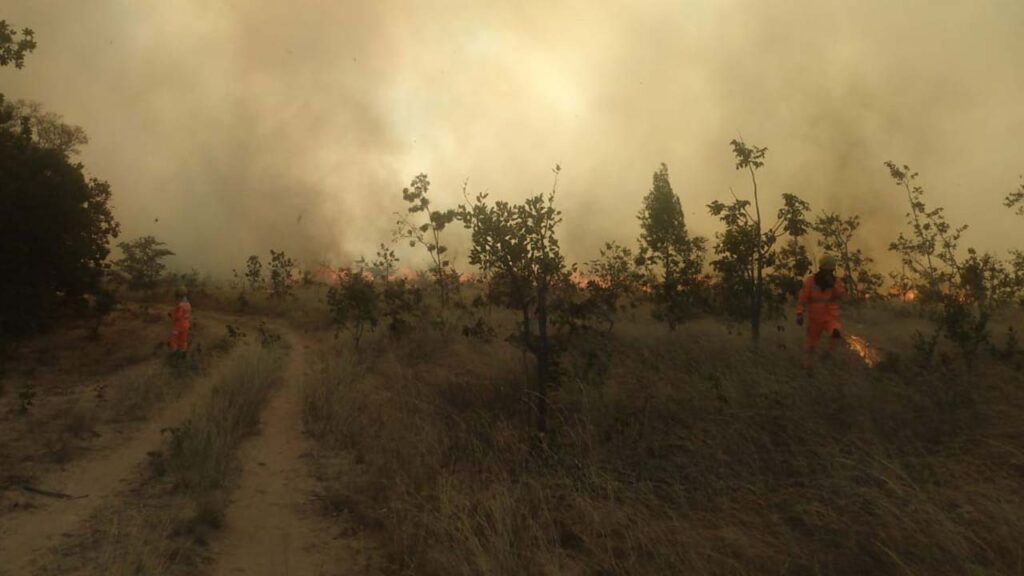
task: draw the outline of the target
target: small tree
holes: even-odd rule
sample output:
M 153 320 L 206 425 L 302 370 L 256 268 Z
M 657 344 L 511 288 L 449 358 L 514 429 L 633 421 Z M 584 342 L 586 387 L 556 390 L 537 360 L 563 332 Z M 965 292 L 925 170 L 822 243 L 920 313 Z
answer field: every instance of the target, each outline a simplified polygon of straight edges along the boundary
M 717 234 L 716 258 L 711 264 L 721 275 L 720 291 L 726 312 L 750 319 L 751 335 L 755 342 L 759 339 L 762 316 L 766 302 L 765 272 L 776 265 L 776 243 L 785 235 L 799 239 L 807 233 L 809 226 L 804 214 L 810 209 L 808 203 L 793 194 L 783 194 L 783 207 L 779 209 L 776 222 L 769 226 L 763 224 L 755 171 L 763 167 L 767 149 L 731 140 L 738 170 L 747 170 L 751 176 L 754 202 L 735 198 L 731 205 L 716 201 L 708 205 L 711 214 L 720 218 L 726 226 L 725 232 Z M 754 213 L 749 210 L 753 205 Z
M 598 315 L 605 320 L 607 332 L 612 332 L 617 317 L 622 311 L 636 307 L 638 297 L 642 292 L 646 276 L 638 264 L 638 259 L 629 248 L 610 241 L 600 251 L 600 257 L 587 264 L 589 278 L 586 284 L 586 290 L 590 307 Z
M 845 276 L 845 285 L 852 297 L 865 298 L 877 296 L 883 282 L 882 275 L 871 269 L 873 259 L 864 255 L 860 249 L 851 249 L 851 241 L 860 224 L 859 216 L 855 215 L 845 218 L 836 213 L 825 212 L 819 215 L 812 225 L 812 229 L 819 234 L 818 245 L 827 252 L 837 255 Z
M 896 241 L 890 243 L 890 250 L 899 254 L 908 275 L 916 279 L 915 289 L 923 301 L 941 301 L 944 293 L 954 283 L 959 271 L 956 250 L 962 233 L 967 229 L 966 225 L 955 227 L 946 222 L 942 207 L 928 210 L 924 201 L 925 190 L 914 182 L 919 175 L 906 165 L 901 167 L 888 160 L 885 164 L 897 186 L 905 189 L 910 210 L 905 214 L 911 230 L 910 236 L 900 232 Z
M 521 315 L 518 343 L 536 359 L 537 386 L 536 397 L 537 429 L 543 434 L 547 429 L 548 390 L 554 385 L 556 350 L 549 330 L 552 292 L 561 284 L 570 280 L 555 232 L 561 221 L 561 213 L 553 206 L 560 166 L 554 168 L 555 182 L 550 193 L 530 197 L 522 204 L 514 205 L 500 201 L 489 205 L 486 194 L 479 194 L 471 205 L 460 206 L 456 217 L 471 231 L 472 243 L 470 262 L 480 268 L 488 277 L 488 288 L 493 297 L 507 307 L 517 310 Z
M 1011 275 L 1011 279 L 1012 285 L 1019 303 L 1024 305 L 1024 250 L 1014 248 L 1011 252 L 1011 258 L 1010 265 L 1012 270 Z M 1015 209 L 1015 213 L 1020 216 L 1024 216 L 1024 177 L 1022 177 L 1022 181 L 1017 190 L 1009 193 L 1004 201 L 1005 206 L 1012 209 Z
M 447 308 L 452 290 L 458 285 L 458 279 L 448 255 L 448 247 L 441 243 L 441 233 L 456 219 L 456 211 L 451 209 L 443 211 L 430 209 L 430 200 L 428 195 L 430 183 L 426 174 L 421 173 L 414 178 L 409 187 L 402 190 L 403 200 L 410 205 L 407 210 L 409 214 L 423 214 L 426 220 L 419 224 L 412 223 L 407 216 L 401 216 L 397 222 L 398 228 L 397 233 L 398 237 L 408 240 L 410 247 L 418 245 L 425 247 L 431 259 L 431 266 L 430 270 L 439 293 L 442 311 L 442 324 L 444 320 L 444 313 Z
M 265 282 L 263 276 L 263 267 L 258 255 L 250 255 L 246 261 L 245 282 L 251 291 L 256 291 L 264 286 Z
M 652 187 L 644 199 L 644 206 L 637 216 L 641 224 L 640 246 L 642 259 L 646 262 L 653 278 L 660 272 L 660 278 L 652 289 L 655 296 L 656 316 L 666 320 L 673 330 L 693 306 L 696 287 L 703 262 L 704 238 L 689 238 L 679 197 L 675 194 L 670 183 L 667 165 L 662 163 L 658 171 L 654 172 Z
M 393 337 L 398 338 L 405 334 L 410 326 L 409 318 L 414 315 L 422 300 L 422 294 L 420 290 L 414 287 L 410 287 L 407 279 L 393 277 L 398 265 L 399 260 L 393 249 L 382 243 L 376 254 L 376 258 L 370 262 L 360 259 L 359 263 L 361 268 L 366 267 L 381 285 L 381 290 L 379 296 L 383 308 L 381 315 L 387 319 L 387 327 L 389 332 Z
M 897 185 L 906 190 L 910 210 L 907 214 L 907 222 L 911 230 L 909 236 L 901 232 L 896 240 L 890 244 L 890 250 L 900 254 L 908 281 L 919 294 L 923 303 L 928 306 L 937 326 L 933 342 L 941 334 L 958 348 L 969 371 L 973 368 L 976 355 L 983 345 L 989 342 L 988 324 L 993 308 L 1006 298 L 1010 279 L 1001 263 L 989 254 L 979 256 L 973 248 L 968 249 L 968 257 L 962 260 L 958 252 L 960 239 L 967 226 L 952 226 L 946 220 L 941 207 L 928 210 L 924 200 L 925 190 L 914 182 L 918 175 L 905 165 L 899 166 L 890 161 L 885 163 Z
M 354 271 L 349 268 L 339 271 L 337 284 L 328 289 L 326 299 L 329 311 L 331 324 L 336 328 L 336 334 L 348 329 L 352 334 L 354 345 L 358 350 L 365 328 L 375 329 L 378 323 L 378 295 L 373 283 L 361 269 Z
M 282 300 L 292 295 L 293 282 L 292 282 L 295 266 L 295 262 L 291 258 L 287 257 L 283 251 L 279 252 L 270 249 L 271 258 L 269 269 L 271 297 L 278 300 Z
M 803 279 L 812 270 L 812 263 L 805 246 L 799 239 L 789 237 L 779 248 L 770 260 L 771 265 L 770 272 L 766 272 L 766 305 L 772 308 L 775 313 L 777 305 L 782 304 L 787 296 L 795 294 L 801 289 Z
M 163 261 L 166 257 L 174 255 L 172 251 L 164 247 L 165 243 L 158 240 L 152 235 L 147 235 L 128 242 L 122 242 L 118 244 L 123 254 L 122 258 L 115 262 L 115 266 L 126 279 L 128 288 L 132 290 L 150 290 L 156 287 L 164 273 L 166 266 Z

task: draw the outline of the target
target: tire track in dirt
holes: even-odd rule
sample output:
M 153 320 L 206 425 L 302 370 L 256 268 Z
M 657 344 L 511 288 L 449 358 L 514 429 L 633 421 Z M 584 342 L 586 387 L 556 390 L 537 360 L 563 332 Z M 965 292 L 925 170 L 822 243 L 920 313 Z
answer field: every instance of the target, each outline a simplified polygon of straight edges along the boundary
M 304 436 L 302 425 L 302 384 L 305 373 L 305 351 L 302 340 L 292 331 L 282 326 L 274 326 L 283 331 L 291 349 L 281 388 L 275 392 L 261 418 L 261 435 L 249 441 L 241 450 L 242 471 L 240 481 L 226 515 L 224 531 L 219 542 L 215 544 L 213 556 L 217 559 L 212 572 L 219 575 L 321 576 L 348 573 L 351 558 L 344 545 L 330 536 L 337 530 L 317 512 L 313 499 L 317 489 L 317 483 L 303 458 L 313 446 Z
M 61 535 L 69 532 L 86 519 L 105 501 L 114 496 L 133 475 L 134 470 L 147 459 L 147 453 L 161 445 L 162 430 L 177 425 L 188 417 L 196 400 L 205 395 L 234 354 L 234 350 L 223 358 L 207 373 L 197 378 L 173 401 L 140 426 L 122 445 L 92 457 L 74 462 L 59 472 L 40 480 L 39 485 L 49 491 L 68 494 L 71 498 L 53 500 L 49 505 L 5 515 L 0 520 L 0 576 L 30 574 L 32 563 L 58 542 Z

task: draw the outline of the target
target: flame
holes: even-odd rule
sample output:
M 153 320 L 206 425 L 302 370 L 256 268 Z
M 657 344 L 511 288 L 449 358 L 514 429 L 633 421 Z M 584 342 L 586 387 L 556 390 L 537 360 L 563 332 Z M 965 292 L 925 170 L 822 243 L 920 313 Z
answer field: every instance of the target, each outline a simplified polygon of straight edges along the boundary
M 917 296 L 915 291 L 913 290 L 908 290 L 903 296 L 903 300 L 906 302 L 913 302 L 916 298 Z
M 865 340 L 857 336 L 847 334 L 844 339 L 851 350 L 855 352 L 868 367 L 874 367 L 879 362 L 879 355 L 878 350 Z

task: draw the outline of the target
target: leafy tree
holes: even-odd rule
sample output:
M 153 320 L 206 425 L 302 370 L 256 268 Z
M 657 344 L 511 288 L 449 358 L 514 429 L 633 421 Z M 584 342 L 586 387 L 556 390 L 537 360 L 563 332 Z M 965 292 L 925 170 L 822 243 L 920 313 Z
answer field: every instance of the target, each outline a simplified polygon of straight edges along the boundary
M 149 290 L 155 288 L 163 275 L 166 267 L 163 261 L 166 257 L 174 255 L 172 251 L 164 247 L 165 243 L 158 240 L 152 235 L 147 235 L 131 241 L 122 242 L 118 244 L 123 256 L 113 264 L 127 281 L 128 288 L 134 290 Z
M 851 296 L 862 298 L 877 296 L 883 282 L 882 275 L 871 269 L 873 259 L 864 255 L 860 249 L 851 249 L 851 240 L 861 224 L 858 216 L 843 217 L 837 213 L 826 212 L 819 215 L 812 225 L 812 229 L 819 234 L 818 245 L 827 252 L 838 256 L 839 263 L 845 274 L 844 283 Z
M 284 252 L 277 252 L 270 249 L 271 259 L 269 266 L 269 270 L 271 297 L 275 299 L 281 300 L 291 295 L 291 291 L 293 286 L 292 279 L 294 274 L 295 264 L 294 260 L 286 256 Z
M 538 431 L 545 433 L 547 428 L 548 389 L 554 385 L 557 352 L 550 330 L 551 300 L 553 292 L 561 285 L 569 282 L 569 275 L 555 232 L 561 221 L 561 213 L 553 206 L 560 166 L 554 168 L 555 182 L 550 193 L 530 197 L 521 204 L 510 204 L 501 200 L 490 204 L 486 193 L 478 194 L 473 204 L 460 206 L 456 217 L 471 231 L 472 243 L 470 263 L 480 268 L 488 279 L 488 287 L 491 297 L 507 307 L 519 311 L 521 321 L 517 343 L 536 358 L 537 379 L 536 404 Z
M 23 68 L 25 56 L 36 48 L 36 43 L 34 39 L 34 32 L 28 28 L 22 29 L 19 36 L 19 32 L 5 21 L 0 19 L 0 68 L 11 65 L 19 69 Z
M 905 190 L 910 210 L 905 216 L 912 232 L 906 236 L 902 231 L 896 240 L 890 244 L 890 250 L 899 253 L 908 276 L 915 279 L 915 288 L 924 301 L 940 301 L 945 289 L 955 282 L 955 277 L 959 272 L 956 251 L 962 233 L 967 229 L 966 225 L 955 227 L 946 222 L 942 207 L 928 210 L 924 201 L 925 190 L 915 183 L 918 174 L 905 165 L 901 167 L 888 160 L 885 164 L 896 184 Z
M 1009 208 L 1014 209 L 1017 215 L 1024 216 L 1024 177 L 1022 177 L 1022 182 L 1019 186 L 1018 189 L 1008 194 L 1004 201 L 1004 205 Z
M 368 263 L 363 257 L 358 262 L 361 269 L 367 268 L 381 287 L 378 299 L 382 305 L 381 315 L 387 319 L 387 328 L 392 337 L 398 338 L 404 335 L 410 328 L 410 317 L 414 316 L 422 302 L 422 293 L 418 288 L 411 286 L 406 278 L 394 278 L 399 260 L 393 249 L 382 243 L 376 254 L 376 258 Z
M 23 334 L 43 327 L 59 304 L 80 302 L 83 296 L 98 291 L 105 271 L 110 239 L 118 236 L 119 228 L 109 207 L 111 192 L 107 182 L 85 176 L 81 163 L 70 163 L 66 154 L 40 141 L 40 134 L 48 134 L 45 128 L 68 129 L 57 115 L 45 115 L 36 105 L 27 116 L 22 104 L 9 105 L 0 93 L 0 246 L 0 276 L 5 280 L 0 285 L 0 339 L 9 334 Z M 5 21 L 0 20 L 0 67 L 23 68 L 25 56 L 36 48 L 33 31 L 26 28 L 19 33 Z M 71 129 L 84 142 L 84 131 Z M 46 123 L 35 121 L 45 117 Z
M 808 203 L 793 194 L 783 194 L 783 207 L 779 209 L 776 221 L 770 225 L 763 223 L 755 171 L 763 167 L 767 149 L 732 140 L 737 170 L 746 170 L 750 173 L 753 190 L 753 203 L 735 197 L 730 205 L 716 200 L 707 206 L 711 214 L 720 218 L 727 228 L 724 232 L 717 234 L 716 258 L 711 264 L 720 274 L 719 294 L 726 312 L 735 316 L 748 318 L 751 324 L 751 335 L 756 342 L 759 338 L 762 317 L 766 304 L 776 303 L 783 295 L 766 292 L 766 271 L 780 270 L 776 244 L 785 235 L 798 239 L 807 233 L 810 226 L 804 214 L 810 209 Z
M 967 226 L 954 226 L 947 223 L 941 207 L 929 210 L 924 202 L 925 190 L 914 182 L 918 175 L 905 165 L 899 166 L 890 161 L 885 164 L 896 184 L 906 190 L 910 210 L 906 216 L 910 234 L 900 233 L 896 241 L 891 243 L 890 250 L 900 253 L 908 283 L 921 295 L 922 302 L 931 308 L 932 317 L 936 322 L 936 331 L 931 340 L 936 342 L 941 334 L 959 349 L 968 369 L 972 370 L 977 352 L 989 341 L 988 325 L 994 308 L 1007 300 L 1012 291 L 1011 279 L 1004 265 L 991 255 L 979 255 L 972 247 L 967 250 L 967 258 L 962 259 L 959 254 L 959 241 Z
M 1014 288 L 1018 302 L 1024 305 L 1024 250 L 1020 249 L 1011 250 L 1010 273 L 1012 285 Z M 1004 201 L 1005 206 L 1012 209 L 1015 209 L 1015 213 L 1020 216 L 1024 216 L 1024 177 L 1022 177 L 1022 181 L 1017 190 L 1009 193 Z
M 120 230 L 109 207 L 111 191 L 107 182 L 84 176 L 82 164 L 73 164 L 58 152 L 40 147 L 34 140 L 31 124 L 6 112 L 0 116 L 0 243 L 4 248 L 0 253 L 0 274 L 5 279 L 0 285 L 0 334 L 23 333 L 44 327 L 47 315 L 60 303 L 75 301 L 97 289 L 103 274 L 111 236 L 115 238 Z
M 425 247 L 431 259 L 431 272 L 439 292 L 442 309 L 442 323 L 444 311 L 448 305 L 452 290 L 458 286 L 458 278 L 447 255 L 448 247 L 441 243 L 441 233 L 456 219 L 456 211 L 451 209 L 443 211 L 431 209 L 428 195 L 430 183 L 426 174 L 421 173 L 414 178 L 410 186 L 402 190 L 403 200 L 409 204 L 408 214 L 423 214 L 426 220 L 419 224 L 412 223 L 407 216 L 402 216 L 398 221 L 398 237 L 408 240 L 410 247 L 418 245 Z
M 799 239 L 790 237 L 777 249 L 770 271 L 766 273 L 766 281 L 768 297 L 766 302 L 774 308 L 783 303 L 786 296 L 797 293 L 801 287 L 803 278 L 810 273 L 813 264 L 804 244 Z
M 248 286 L 250 290 L 255 291 L 263 287 L 265 283 L 263 276 L 263 267 L 258 255 L 250 255 L 246 261 L 245 282 Z
M 666 320 L 671 328 L 675 327 L 693 305 L 694 295 L 703 261 L 705 239 L 698 237 L 691 239 L 688 234 L 680 201 L 671 186 L 667 165 L 662 163 L 658 171 L 654 172 L 652 187 L 644 199 L 643 209 L 638 213 L 642 231 L 640 236 L 641 256 L 652 271 L 652 278 L 660 271 L 661 277 L 657 286 L 652 287 L 655 294 L 656 315 Z
M 617 316 L 623 311 L 636 306 L 638 298 L 644 287 L 645 275 L 638 263 L 638 259 L 629 248 L 610 241 L 600 251 L 600 257 L 587 264 L 589 278 L 586 285 L 588 301 L 595 313 L 604 320 L 608 333 L 613 329 Z
M 328 289 L 326 299 L 329 311 L 331 323 L 339 334 L 343 330 L 351 331 L 355 348 L 359 348 L 360 342 L 366 328 L 375 329 L 378 324 L 378 294 L 371 279 L 360 269 L 356 271 L 346 269 L 340 271 L 337 284 Z
M 65 123 L 63 117 L 59 114 L 44 110 L 40 104 L 36 102 L 17 101 L 13 103 L 5 103 L 0 99 L 0 105 L 3 109 L 0 116 L 5 116 L 18 118 L 30 128 L 33 141 L 42 148 L 56 151 L 66 156 L 75 156 L 80 152 L 80 148 L 88 143 L 88 137 L 83 128 Z

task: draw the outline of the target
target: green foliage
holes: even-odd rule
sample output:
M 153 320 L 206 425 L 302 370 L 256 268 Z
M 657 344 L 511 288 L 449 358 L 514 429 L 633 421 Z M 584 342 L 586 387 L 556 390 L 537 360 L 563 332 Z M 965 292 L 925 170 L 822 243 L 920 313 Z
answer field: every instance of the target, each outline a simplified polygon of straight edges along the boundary
M 0 117 L 9 117 L 16 118 L 30 130 L 32 140 L 41 148 L 55 151 L 67 157 L 78 155 L 81 147 L 88 144 L 88 137 L 83 128 L 65 123 L 61 114 L 45 111 L 38 102 L 17 101 L 12 103 L 4 103 L 0 99 Z
M 402 190 L 403 199 L 409 206 L 407 210 L 409 214 L 424 214 L 425 221 L 418 224 L 411 222 L 407 216 L 399 217 L 398 224 L 397 237 L 408 241 L 411 247 L 418 245 L 425 247 L 431 259 L 431 266 L 430 270 L 439 293 L 443 311 L 447 307 L 451 295 L 458 287 L 458 277 L 447 254 L 449 248 L 441 243 L 441 234 L 456 218 L 456 211 L 451 209 L 442 211 L 431 209 L 428 195 L 430 183 L 426 174 L 421 173 L 414 178 L 409 187 Z
M 23 68 L 25 56 L 36 48 L 36 43 L 34 39 L 34 32 L 28 28 L 22 29 L 19 36 L 19 32 L 5 21 L 0 19 L 0 67 L 5 67 L 11 65 L 18 69 Z
M 863 254 L 860 248 L 851 249 L 851 241 L 860 225 L 860 217 L 856 215 L 844 218 L 840 214 L 826 212 L 818 216 L 810 227 L 819 234 L 818 245 L 826 252 L 837 256 L 840 267 L 845 274 L 844 285 L 852 298 L 873 298 L 879 295 L 883 280 L 882 275 L 872 269 L 873 259 Z
M 1024 177 L 1022 177 L 1022 182 L 1019 186 L 1018 189 L 1008 194 L 1004 201 L 1004 205 L 1009 208 L 1014 209 L 1017 215 L 1024 216 Z
M 486 193 L 479 194 L 471 205 L 460 205 L 457 217 L 471 233 L 472 243 L 470 263 L 479 267 L 488 279 L 488 294 L 494 301 L 521 313 L 519 335 L 515 342 L 535 357 L 537 362 L 537 428 L 543 434 L 547 428 L 548 387 L 554 384 L 557 350 L 549 332 L 553 298 L 558 287 L 569 283 L 569 274 L 555 232 L 562 220 L 560 211 L 553 207 L 560 166 L 554 168 L 555 184 L 549 194 L 539 194 L 526 199 L 521 205 L 500 201 L 490 204 Z
M 960 239 L 967 226 L 952 226 L 946 221 L 941 207 L 929 210 L 924 201 L 925 190 L 914 182 L 918 176 L 905 165 L 901 167 L 892 162 L 885 162 L 892 177 L 906 192 L 910 208 L 906 218 L 912 232 L 908 236 L 901 233 L 890 249 L 900 254 L 904 266 L 903 281 L 916 290 L 937 324 L 939 332 L 958 349 L 969 372 L 973 369 L 978 351 L 990 342 L 988 325 L 994 309 L 1011 301 L 1020 294 L 1019 278 L 991 254 L 980 255 L 972 248 L 967 249 L 967 258 L 961 259 L 958 253 Z
M 399 338 L 405 335 L 411 326 L 411 318 L 416 316 L 422 304 L 422 293 L 418 288 L 411 286 L 406 278 L 394 278 L 393 275 L 397 267 L 399 260 L 393 249 L 382 243 L 374 260 L 368 263 L 363 259 L 359 260 L 360 267 L 367 267 L 382 288 L 379 295 L 382 308 L 380 315 L 387 320 L 388 333 L 395 338 Z
M 345 269 L 340 271 L 337 284 L 328 289 L 326 298 L 331 324 L 336 328 L 336 334 L 344 330 L 350 331 L 357 349 L 366 328 L 375 329 L 379 321 L 379 309 L 378 294 L 371 279 L 361 269 L 357 271 Z
M 117 245 L 122 250 L 122 258 L 114 263 L 116 268 L 126 280 L 128 288 L 134 290 L 149 290 L 155 288 L 163 275 L 166 268 L 163 259 L 174 254 L 171 250 L 164 248 L 165 243 L 158 240 L 152 235 L 147 235 L 131 241 L 122 242 Z
M 250 290 L 255 291 L 263 287 L 265 283 L 263 276 L 263 269 L 261 261 L 257 255 L 250 255 L 246 262 L 245 281 Z
M 689 238 L 680 201 L 671 186 L 667 165 L 662 163 L 658 171 L 654 172 L 652 186 L 644 201 L 643 207 L 637 216 L 641 224 L 640 247 L 640 257 L 649 270 L 651 278 L 662 277 L 650 288 L 654 296 L 656 318 L 666 320 L 672 329 L 689 314 L 695 306 L 699 277 L 703 263 L 705 239 L 699 237 Z
M 715 256 L 711 266 L 719 273 L 719 283 L 715 291 L 718 304 L 725 313 L 735 318 L 747 318 L 751 324 L 751 335 L 756 341 L 759 337 L 761 321 L 765 308 L 776 309 L 793 287 L 792 276 L 803 270 L 808 260 L 804 248 L 796 244 L 786 245 L 781 253 L 776 246 L 783 237 L 798 239 L 806 235 L 811 226 L 805 215 L 810 209 L 809 204 L 793 194 L 782 194 L 783 205 L 778 211 L 774 224 L 766 225 L 762 220 L 755 170 L 763 167 L 766 148 L 749 146 L 741 141 L 732 140 L 737 170 L 746 169 L 750 173 L 754 199 L 753 203 L 735 197 L 731 204 L 715 201 L 708 205 L 709 212 L 725 224 L 726 230 L 716 235 Z
M 179 272 L 170 274 L 170 281 L 175 286 L 184 286 L 190 296 L 201 293 L 204 289 L 204 281 L 197 269 L 193 268 L 187 272 Z
M 110 209 L 111 189 L 106 182 L 96 179 L 87 179 L 82 164 L 72 162 L 61 152 L 41 146 L 35 137 L 31 121 L 6 104 L 0 94 L 0 247 L 0 276 L 4 279 L 0 286 L 0 335 L 22 334 L 43 328 L 60 305 L 81 303 L 82 297 L 98 289 L 106 267 L 110 238 L 118 236 L 119 228 Z
M 812 271 L 813 264 L 807 252 L 805 245 L 796 238 L 791 237 L 786 240 L 775 253 L 772 267 L 766 275 L 767 296 L 765 300 L 766 307 L 773 315 L 778 314 L 780 306 L 784 303 L 787 296 L 797 293 L 801 287 L 803 278 Z
M 896 241 L 892 242 L 889 249 L 899 254 L 907 274 L 915 284 L 915 289 L 924 302 L 940 302 L 944 292 L 954 283 L 958 268 L 956 252 L 960 238 L 967 226 L 952 226 L 945 219 L 942 207 L 928 210 L 924 200 L 925 190 L 915 183 L 918 174 L 905 165 L 901 167 L 888 160 L 886 164 L 895 183 L 906 191 L 910 211 L 905 214 L 911 232 L 908 236 L 901 232 Z
M 587 300 L 593 311 L 606 325 L 606 331 L 611 331 L 619 314 L 625 311 L 636 307 L 644 286 L 646 277 L 638 263 L 638 259 L 629 248 L 621 246 L 614 242 L 609 242 L 600 251 L 600 257 L 587 264 L 589 278 L 586 285 Z
M 278 252 L 270 249 L 271 259 L 269 266 L 269 270 L 271 297 L 278 300 L 282 300 L 292 295 L 294 268 L 295 270 L 295 262 L 282 251 Z

